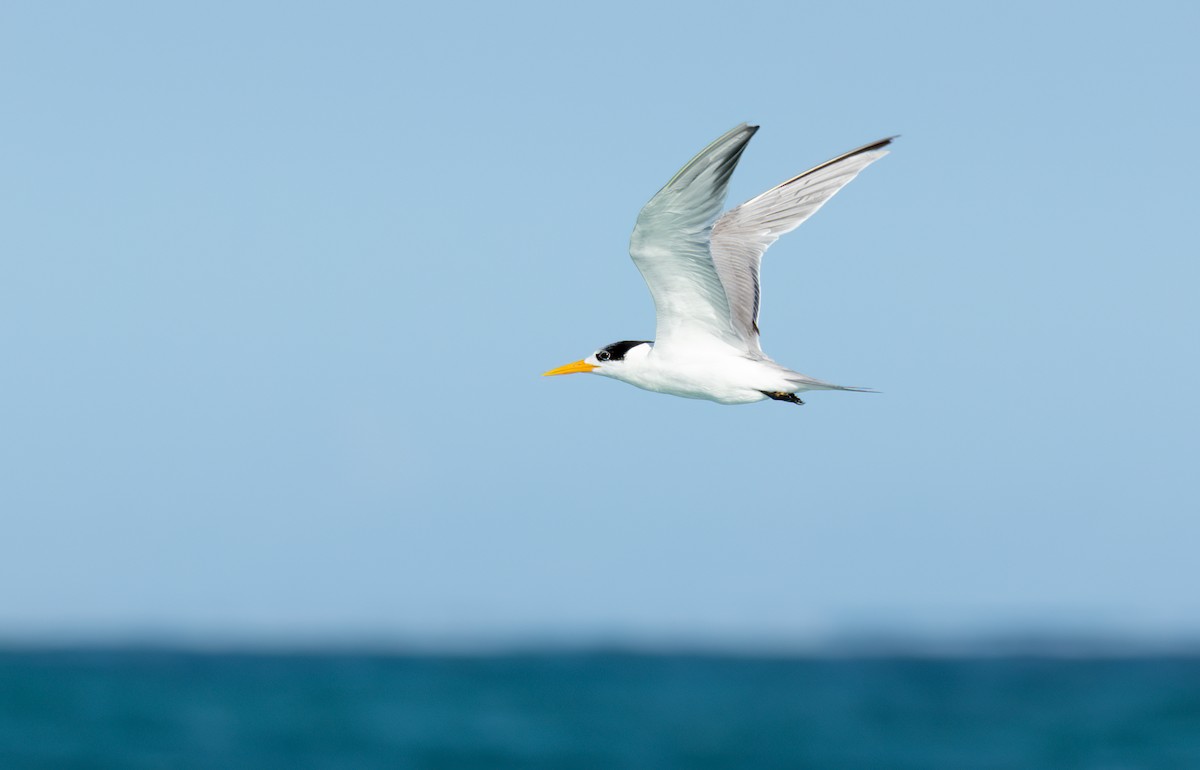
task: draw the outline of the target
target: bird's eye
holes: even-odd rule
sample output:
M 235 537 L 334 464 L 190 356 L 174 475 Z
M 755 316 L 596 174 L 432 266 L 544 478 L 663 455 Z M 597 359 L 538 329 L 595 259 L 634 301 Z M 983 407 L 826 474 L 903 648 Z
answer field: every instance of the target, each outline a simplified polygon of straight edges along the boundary
M 606 350 L 600 350 L 595 354 L 597 361 L 606 361 L 610 360 L 611 354 Z

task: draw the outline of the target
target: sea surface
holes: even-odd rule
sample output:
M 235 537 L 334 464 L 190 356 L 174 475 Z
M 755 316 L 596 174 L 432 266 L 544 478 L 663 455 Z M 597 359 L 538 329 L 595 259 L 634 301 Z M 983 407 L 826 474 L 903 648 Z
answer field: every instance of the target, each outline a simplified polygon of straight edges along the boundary
M 469 656 L 328 653 L 236 654 L 165 651 L 0 651 L 0 768 L 221 768 L 437 769 L 574 768 L 1200 768 L 1200 657 L 1169 657 L 1080 659 L 875 657 L 842 659 L 603 653 L 524 654 Z

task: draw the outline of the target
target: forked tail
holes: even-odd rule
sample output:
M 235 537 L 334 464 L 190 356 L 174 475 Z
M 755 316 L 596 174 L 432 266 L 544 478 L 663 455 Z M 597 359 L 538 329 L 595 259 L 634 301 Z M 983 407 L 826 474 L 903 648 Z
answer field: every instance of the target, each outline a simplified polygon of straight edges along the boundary
M 830 390 L 856 392 L 871 393 L 878 393 L 881 392 L 872 388 L 849 386 L 842 386 L 822 381 L 797 373 L 790 373 L 787 377 L 788 381 L 795 385 L 798 390 Z

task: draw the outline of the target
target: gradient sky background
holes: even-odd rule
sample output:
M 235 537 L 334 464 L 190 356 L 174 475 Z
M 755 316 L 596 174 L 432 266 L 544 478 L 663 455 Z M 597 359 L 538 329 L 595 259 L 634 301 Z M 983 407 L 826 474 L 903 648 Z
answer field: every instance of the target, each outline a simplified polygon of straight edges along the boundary
M 814 641 L 864 631 L 950 635 L 1086 629 L 1156 638 L 1200 635 L 1198 281 L 1198 5 L 759 3 L 739 11 L 726 4 L 167 4 L 10 3 L 0 13 L 0 352 L 0 637 L 243 639 Z M 770 402 L 738 408 L 665 397 L 597 377 L 541 378 L 540 373 L 615 340 L 653 336 L 653 307 L 626 250 L 637 209 L 698 149 L 740 120 L 762 124 L 731 184 L 731 206 L 833 155 L 888 134 L 903 138 L 807 224 L 772 247 L 764 266 L 764 347 L 776 360 L 819 378 L 880 389 L 883 394 L 815 393 L 804 408 Z

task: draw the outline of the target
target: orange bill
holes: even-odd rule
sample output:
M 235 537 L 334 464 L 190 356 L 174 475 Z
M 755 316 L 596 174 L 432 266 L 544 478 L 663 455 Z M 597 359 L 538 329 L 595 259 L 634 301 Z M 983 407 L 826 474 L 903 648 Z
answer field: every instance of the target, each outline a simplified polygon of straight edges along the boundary
M 576 373 L 587 373 L 597 368 L 596 366 L 586 363 L 583 359 L 575 362 L 544 372 L 543 376 L 547 376 L 562 375 Z

